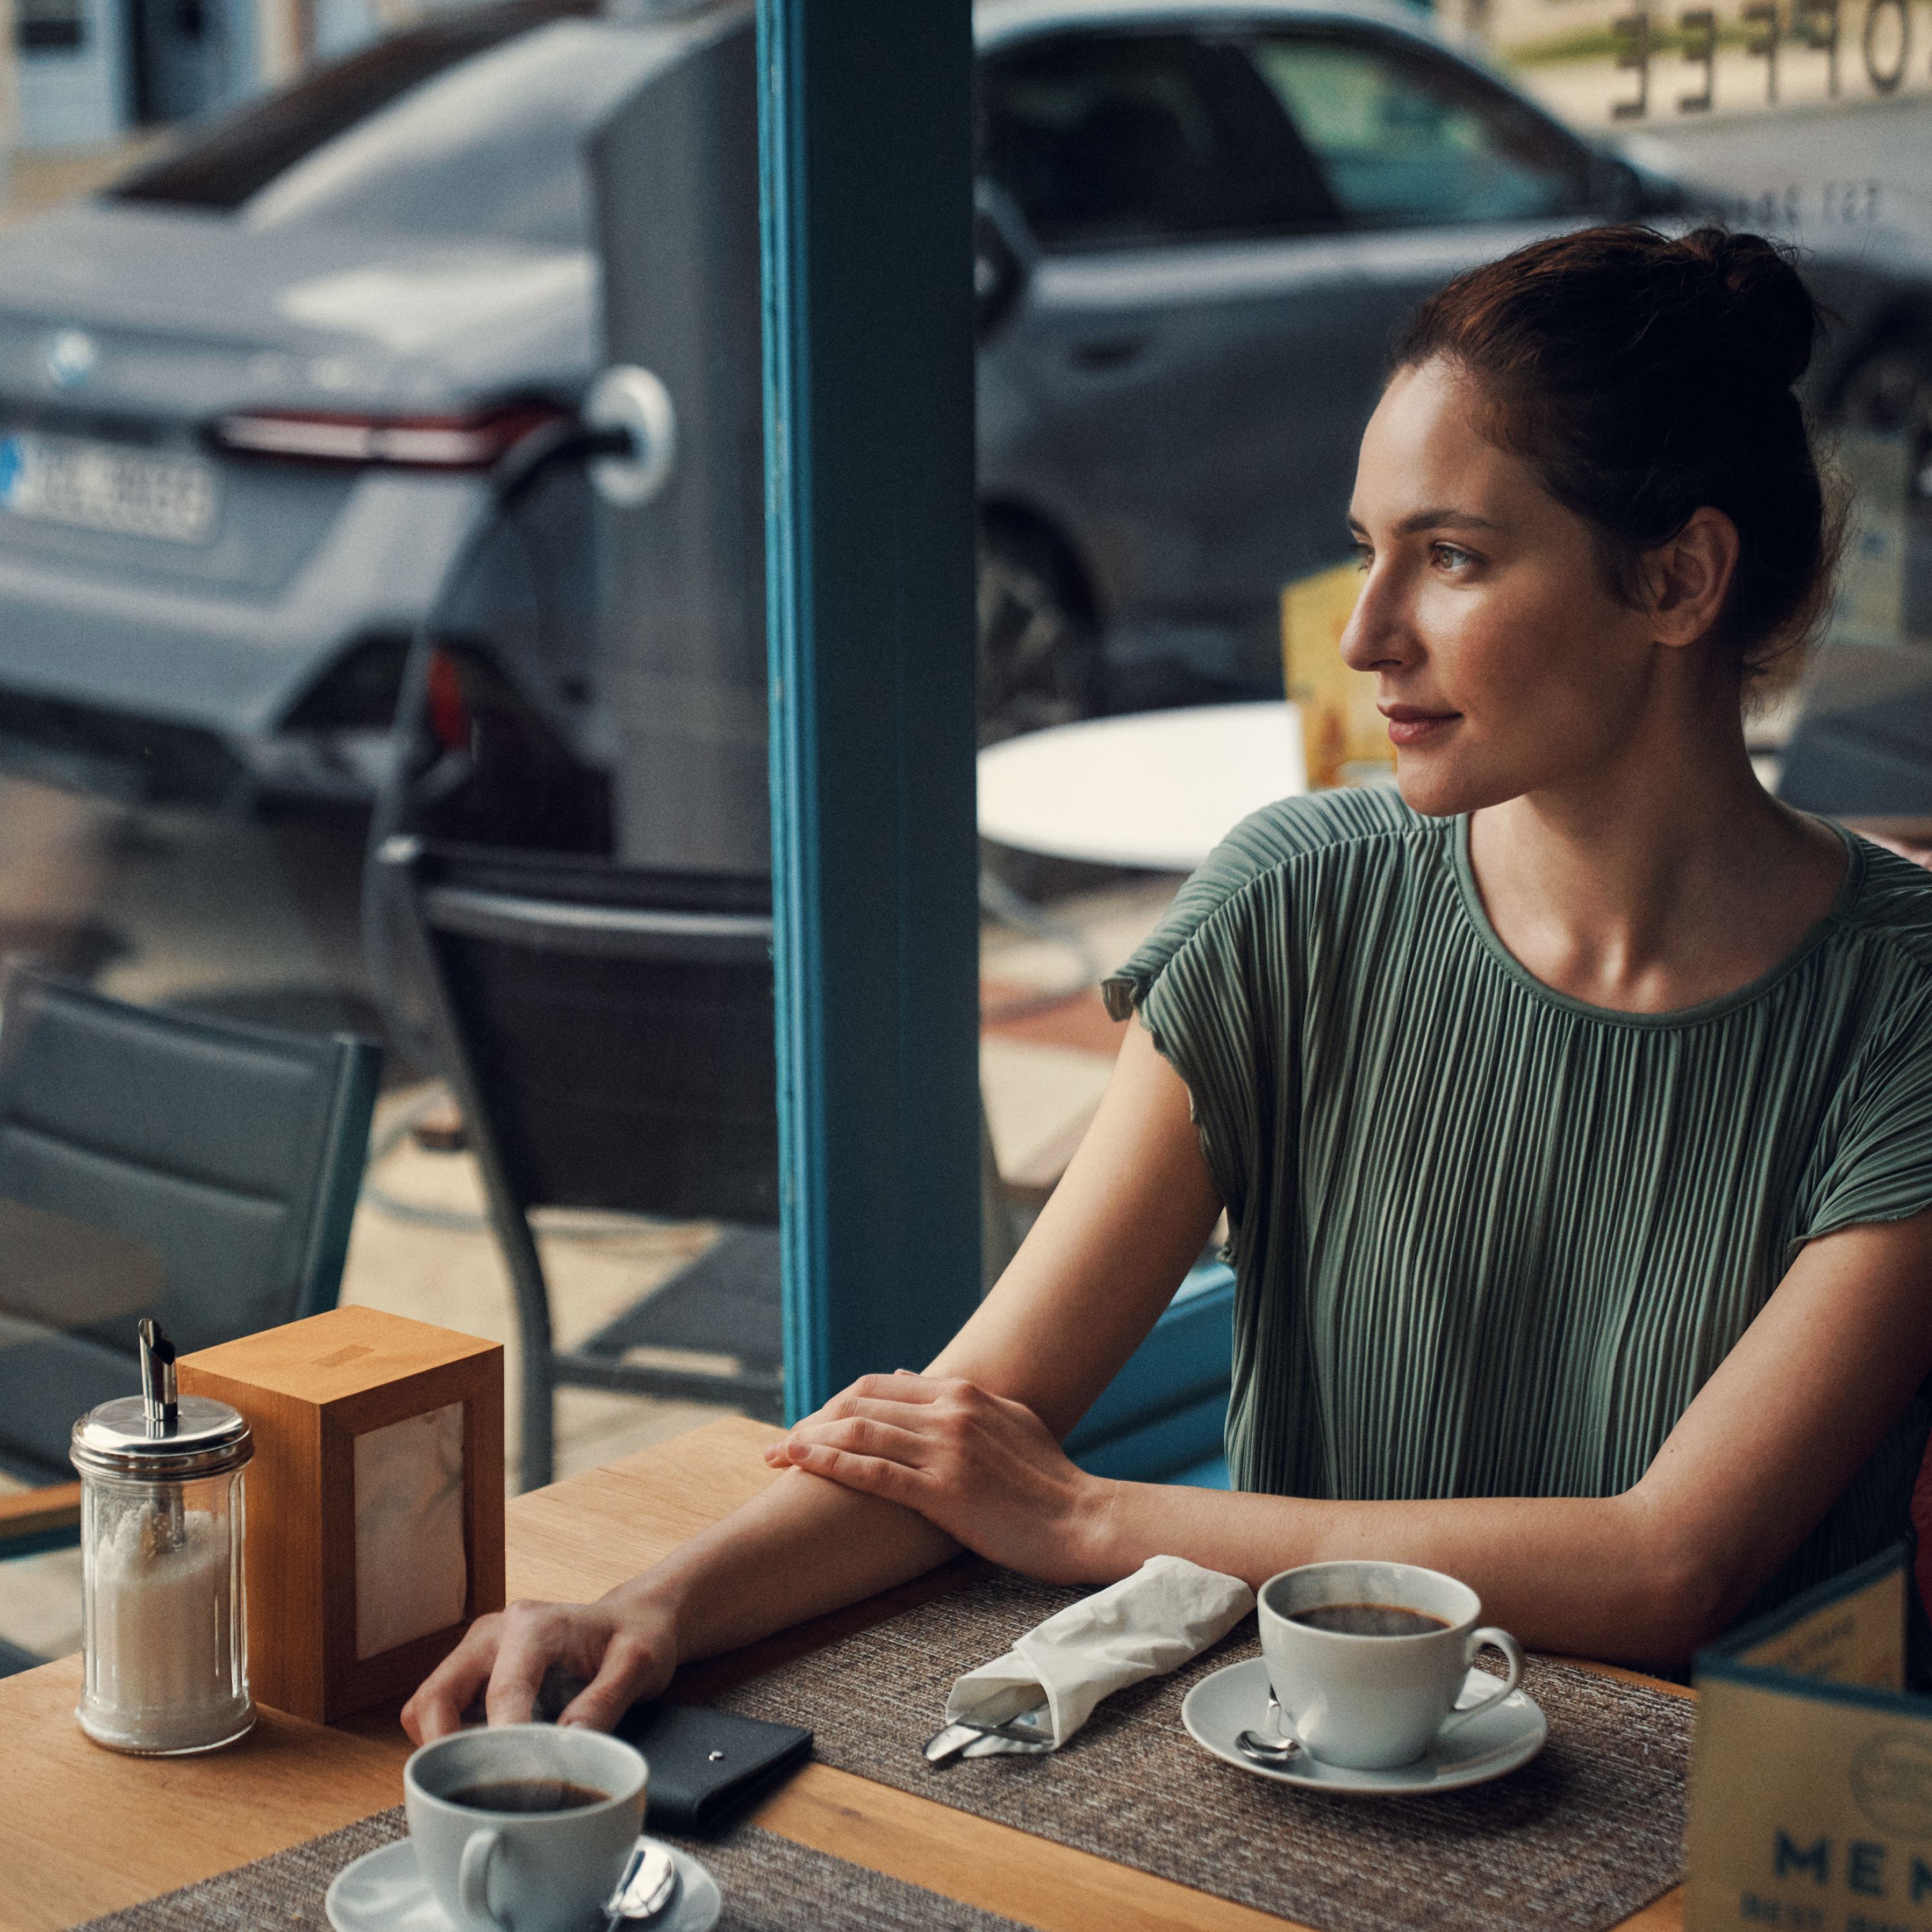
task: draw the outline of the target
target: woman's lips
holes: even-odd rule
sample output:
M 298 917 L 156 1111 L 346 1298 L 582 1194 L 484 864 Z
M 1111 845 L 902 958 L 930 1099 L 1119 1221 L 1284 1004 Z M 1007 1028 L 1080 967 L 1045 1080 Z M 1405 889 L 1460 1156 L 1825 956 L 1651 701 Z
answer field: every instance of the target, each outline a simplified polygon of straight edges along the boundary
M 1392 743 L 1400 748 L 1414 748 L 1432 742 L 1460 721 L 1461 714 L 1451 712 L 1432 712 L 1414 706 L 1399 705 L 1380 707 L 1388 724 L 1388 734 Z

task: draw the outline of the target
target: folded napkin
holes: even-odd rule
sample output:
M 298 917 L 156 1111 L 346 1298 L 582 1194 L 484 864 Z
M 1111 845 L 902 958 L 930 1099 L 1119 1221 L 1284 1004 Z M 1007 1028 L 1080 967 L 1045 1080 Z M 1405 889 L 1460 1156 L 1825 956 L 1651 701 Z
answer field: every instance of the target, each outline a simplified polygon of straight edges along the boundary
M 947 1723 L 1003 1724 L 1046 1700 L 1054 1749 L 1076 1733 L 1102 1699 L 1123 1688 L 1176 1668 L 1215 1642 L 1254 1606 L 1255 1598 L 1246 1582 L 1171 1555 L 1150 1557 L 1135 1574 L 1054 1615 L 1019 1638 L 1008 1653 L 958 1678 L 949 1695 L 945 1714 Z

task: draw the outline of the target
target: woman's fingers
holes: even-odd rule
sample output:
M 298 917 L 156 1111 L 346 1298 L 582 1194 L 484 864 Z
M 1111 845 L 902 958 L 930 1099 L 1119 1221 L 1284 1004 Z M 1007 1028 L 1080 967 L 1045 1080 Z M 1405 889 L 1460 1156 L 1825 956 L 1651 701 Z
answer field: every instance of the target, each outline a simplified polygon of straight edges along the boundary
M 422 1685 L 404 1708 L 404 1726 L 418 1744 L 458 1730 L 478 1692 L 484 1692 L 486 1718 L 493 1725 L 530 1722 L 545 1676 L 554 1666 L 587 1683 L 560 1714 L 560 1722 L 609 1729 L 632 1702 L 662 1691 L 676 1662 L 674 1624 L 649 1603 L 608 1601 L 593 1605 L 520 1602 L 478 1620 L 457 1648 Z
M 818 1411 L 796 1423 L 788 1438 L 766 1446 L 762 1454 L 768 1466 L 781 1467 L 792 1461 L 787 1447 L 801 1432 L 859 1416 L 883 1417 L 908 1427 L 919 1426 L 917 1418 L 908 1411 L 924 1411 L 929 1416 L 985 1403 L 1008 1406 L 963 1379 L 928 1376 L 900 1370 L 890 1375 L 872 1375 L 860 1378 Z
M 462 1728 L 463 1714 L 490 1680 L 495 1663 L 501 1613 L 492 1613 L 476 1619 L 459 1643 L 410 1698 L 400 1714 L 404 1729 L 413 1742 L 419 1745 Z
M 620 1628 L 606 1646 L 602 1664 L 592 1681 L 559 1714 L 559 1724 L 606 1730 L 612 1730 L 632 1702 L 661 1691 L 670 1674 L 664 1663 L 646 1644 Z
M 869 1417 L 856 1417 L 800 1426 L 785 1446 L 789 1460 L 796 1463 L 800 1445 L 819 1446 L 892 1460 L 909 1466 L 922 1466 L 931 1459 L 931 1446 L 917 1430 L 898 1425 L 890 1420 Z
M 819 1442 L 796 1443 L 793 1451 L 793 1466 L 838 1484 L 842 1486 L 917 1509 L 925 1494 L 920 1472 L 903 1463 L 859 1454 Z
M 566 1660 L 566 1632 L 560 1606 L 519 1602 L 506 1610 L 496 1660 L 485 1696 L 486 1719 L 492 1725 L 521 1724 L 532 1720 L 538 1690 L 551 1664 Z
M 971 1386 L 954 1378 L 931 1377 L 901 1370 L 889 1375 L 877 1374 L 861 1377 L 827 1404 L 820 1415 L 836 1417 L 850 1412 L 853 1405 L 868 1400 L 883 1400 L 902 1403 L 929 1403 L 942 1399 L 949 1391 Z

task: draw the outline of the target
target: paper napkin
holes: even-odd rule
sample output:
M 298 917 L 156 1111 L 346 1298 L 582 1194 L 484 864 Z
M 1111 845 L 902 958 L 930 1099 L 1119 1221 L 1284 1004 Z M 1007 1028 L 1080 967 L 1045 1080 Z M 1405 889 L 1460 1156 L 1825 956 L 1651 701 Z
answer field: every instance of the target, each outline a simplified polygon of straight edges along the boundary
M 1046 1700 L 1055 1749 L 1077 1732 L 1102 1700 L 1120 1688 L 1173 1670 L 1214 1643 L 1254 1606 L 1254 1594 L 1244 1582 L 1171 1555 L 1150 1557 L 1135 1574 L 1057 1613 L 1018 1639 L 1010 1652 L 959 1677 L 949 1695 L 945 1714 L 947 1722 L 1004 1724 Z

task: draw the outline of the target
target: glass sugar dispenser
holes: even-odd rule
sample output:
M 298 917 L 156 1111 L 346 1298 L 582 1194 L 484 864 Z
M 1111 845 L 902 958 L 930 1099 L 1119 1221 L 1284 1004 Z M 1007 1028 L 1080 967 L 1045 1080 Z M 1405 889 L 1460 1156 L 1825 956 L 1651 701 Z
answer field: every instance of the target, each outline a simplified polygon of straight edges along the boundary
M 89 1738 L 112 1749 L 143 1755 L 176 1755 L 211 1750 L 242 1737 L 255 1721 L 248 1677 L 244 1574 L 244 1470 L 254 1451 L 250 1426 L 240 1412 L 220 1401 L 176 1396 L 175 1349 L 156 1322 L 139 1324 L 142 1394 L 100 1403 L 74 1426 L 70 1455 L 82 1478 L 84 1689 L 76 1718 Z

